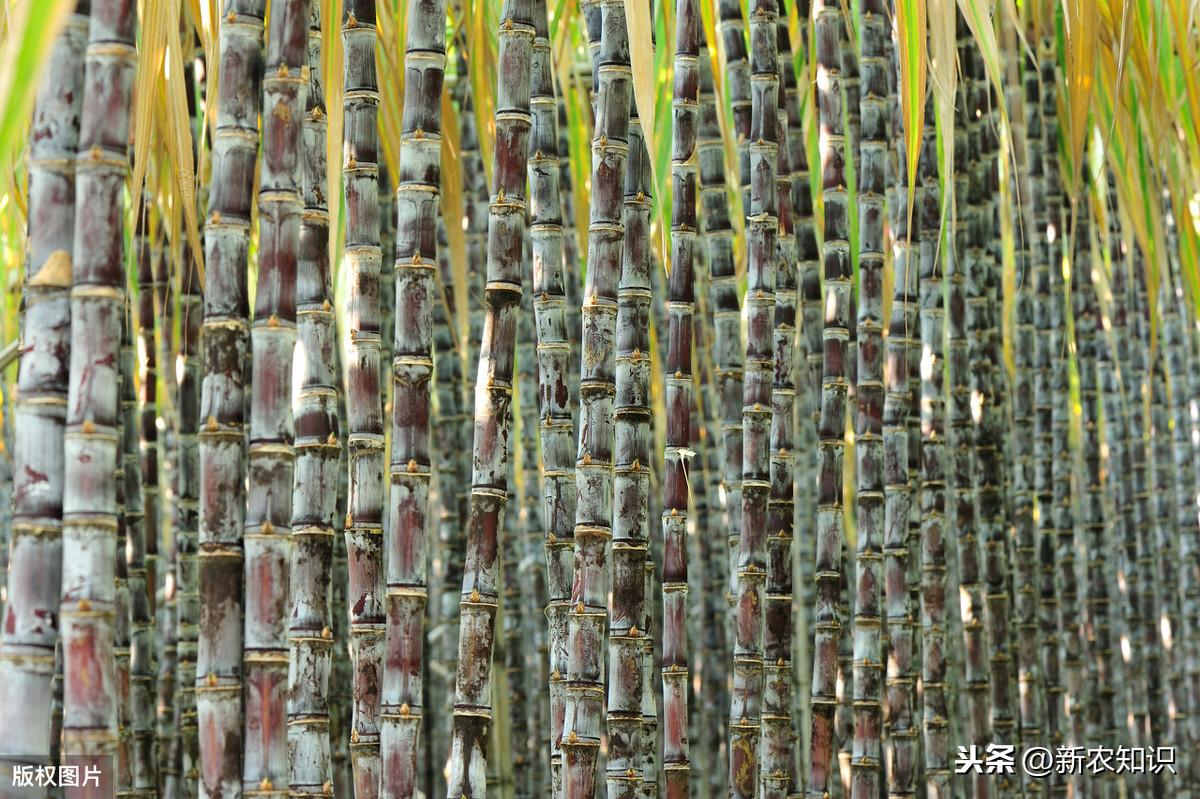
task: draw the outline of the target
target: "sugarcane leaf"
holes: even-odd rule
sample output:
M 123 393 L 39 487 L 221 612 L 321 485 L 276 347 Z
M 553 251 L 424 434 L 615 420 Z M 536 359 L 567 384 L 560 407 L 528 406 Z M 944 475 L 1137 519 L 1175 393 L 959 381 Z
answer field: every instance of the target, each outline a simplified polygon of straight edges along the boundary
M 0 163 L 11 164 L 29 122 L 29 116 L 41 75 L 47 64 L 47 56 L 73 9 L 74 0 L 48 0 L 44 2 L 18 3 L 8 16 L 8 29 L 0 59 L 0 97 L 2 101 L 0 121 Z
M 195 180 L 195 150 L 187 99 L 187 87 L 184 80 L 182 42 L 180 36 L 180 6 L 175 3 L 154 3 L 147 9 L 141 35 L 141 51 L 135 77 L 135 106 L 133 114 L 134 158 L 131 194 L 133 201 L 132 214 L 139 213 L 152 144 L 151 123 L 157 119 L 162 136 L 162 142 L 170 162 L 173 182 L 182 210 L 187 239 L 201 286 L 204 282 L 204 260 L 200 243 Z
M 927 75 L 926 70 L 927 56 L 926 5 L 921 2 L 903 2 L 896 8 L 895 19 L 898 63 L 900 67 L 900 83 L 901 111 L 904 127 L 908 182 L 906 215 L 908 220 L 906 230 L 911 230 L 915 195 L 915 182 L 923 132 Z M 931 6 L 947 0 L 930 0 Z
M 325 93 L 327 122 L 326 159 L 326 197 L 332 199 L 328 202 L 329 224 L 329 236 L 328 249 L 331 267 L 336 271 L 341 262 L 341 255 L 344 238 L 341 234 L 342 212 L 342 160 L 344 121 L 344 79 L 342 68 L 344 54 L 340 32 L 340 24 L 342 13 L 342 0 L 319 0 L 322 4 L 321 21 L 323 86 Z
M 625 0 L 624 5 L 633 77 L 634 97 L 647 148 L 651 156 L 650 161 L 654 185 L 659 185 L 658 176 L 659 172 L 656 155 L 659 150 L 656 123 L 656 99 L 655 84 L 656 72 L 653 24 L 648 0 Z
M 1067 118 L 1068 146 L 1068 159 L 1071 166 L 1070 183 L 1070 193 L 1073 198 L 1077 195 L 1083 174 L 1083 148 L 1087 137 L 1090 100 L 1095 82 L 1096 56 L 1095 51 L 1098 41 L 1098 17 L 1090 0 L 1067 0 L 1064 31 L 1066 43 L 1068 111 Z
M 951 183 L 955 167 L 954 129 L 956 123 L 954 109 L 958 76 L 954 5 L 952 0 L 930 0 L 929 8 L 931 23 L 929 32 L 930 64 L 935 117 L 938 133 L 939 174 Z M 954 210 L 950 192 L 942 191 L 941 222 L 943 229 Z

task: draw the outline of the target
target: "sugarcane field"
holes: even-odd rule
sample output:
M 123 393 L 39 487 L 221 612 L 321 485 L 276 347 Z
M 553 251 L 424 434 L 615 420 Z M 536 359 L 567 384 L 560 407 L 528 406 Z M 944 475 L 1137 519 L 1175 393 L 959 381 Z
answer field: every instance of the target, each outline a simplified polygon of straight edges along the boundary
M 1034 799 L 1200 799 L 1200 7 L 1195 0 L 0 0 L 0 799 Z

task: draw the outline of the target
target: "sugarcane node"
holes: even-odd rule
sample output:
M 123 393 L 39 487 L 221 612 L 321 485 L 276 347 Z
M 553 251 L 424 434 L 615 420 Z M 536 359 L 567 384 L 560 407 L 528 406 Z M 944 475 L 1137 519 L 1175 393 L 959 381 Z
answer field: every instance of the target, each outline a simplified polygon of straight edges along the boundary
M 469 596 L 469 601 L 472 603 L 479 603 L 481 600 L 481 596 L 477 588 L 472 590 Z
M 636 625 L 630 627 L 628 634 L 630 638 L 636 638 L 640 636 L 640 631 Z
M 338 446 L 338 439 L 336 433 L 330 432 L 326 440 L 326 444 L 329 446 Z
M 90 434 L 94 432 L 95 428 L 94 424 L 91 419 L 84 419 L 81 425 L 81 432 L 84 434 Z
M 89 150 L 89 158 L 93 161 L 100 161 L 103 157 L 103 150 L 98 144 L 94 144 Z
M 265 777 L 261 781 L 258 788 L 262 791 L 269 791 L 273 790 L 273 783 L 269 778 Z
M 636 202 L 643 202 L 645 199 L 645 195 L 644 191 L 639 190 L 636 196 Z
M 670 515 L 673 517 L 677 517 L 679 516 L 679 512 L 678 508 L 671 508 Z
M 206 421 L 206 431 L 212 433 L 217 432 L 219 428 L 219 424 L 214 415 L 209 415 Z
M 210 217 L 210 222 L 213 224 L 219 224 L 222 217 L 220 211 L 213 211 Z
M 558 540 L 556 535 L 552 532 L 547 534 L 546 539 L 546 545 L 552 546 L 556 544 Z
M 673 377 L 678 380 L 683 378 L 683 374 L 682 371 L 677 369 L 674 373 Z
M 320 635 L 322 639 L 327 640 L 331 640 L 333 636 L 332 631 L 328 625 L 322 628 Z
M 590 452 L 585 451 L 582 456 L 581 460 L 582 464 L 586 466 L 591 464 L 592 460 Z
M 357 168 L 357 160 L 352 154 L 348 156 L 346 163 L 346 168 L 352 170 Z
M 607 138 L 605 134 L 601 133 L 601 134 L 598 140 L 598 146 L 602 148 L 606 146 L 608 142 Z
M 236 11 L 230 10 L 226 16 L 227 23 L 232 24 L 236 22 L 238 15 Z
M 273 525 L 269 519 L 264 521 L 262 527 L 262 534 L 266 535 L 270 535 L 274 533 L 274 529 Z
M 754 411 L 759 413 L 762 409 L 761 403 L 757 402 L 754 405 Z
M 360 739 L 360 733 L 356 730 L 352 730 L 350 738 L 352 743 L 358 743 Z
M 418 469 L 417 461 L 410 458 L 407 464 L 407 469 L 408 473 L 415 473 Z
M 344 520 L 344 528 L 353 528 L 353 517 L 351 513 L 347 513 Z
M 576 605 L 574 609 L 575 614 L 583 615 L 585 611 L 585 607 L 583 602 L 579 601 Z
M 267 322 L 267 326 L 272 329 L 276 329 L 280 326 L 280 322 L 277 314 L 273 313 L 269 316 Z
M 356 28 L 358 23 L 355 15 L 352 10 L 347 12 L 345 27 L 348 29 Z
M 567 743 L 572 744 L 577 744 L 579 739 L 577 734 L 573 729 L 569 734 L 567 739 Z
M 631 779 L 635 778 L 639 775 L 636 770 L 632 768 L 628 768 L 626 771 L 626 777 Z
M 411 710 L 410 705 L 406 702 L 401 704 L 399 711 L 399 715 L 406 718 L 411 716 Z
M 505 19 L 504 27 L 506 31 L 512 31 L 514 26 L 511 17 Z
M 413 138 L 416 140 L 422 140 L 424 137 L 424 132 L 422 128 L 418 128 L 414 131 Z
M 333 786 L 332 782 L 327 780 L 323 784 L 321 790 L 323 795 L 332 795 L 333 791 Z
M 321 106 L 317 105 L 319 106 L 315 106 L 312 112 L 312 118 L 316 121 L 321 121 L 324 117 L 324 112 Z
M 79 611 L 83 612 L 87 612 L 91 610 L 91 605 L 90 601 L 86 598 L 81 598 L 78 603 L 78 607 Z
M 505 196 L 504 186 L 499 186 L 497 192 L 497 202 L 502 204 L 505 200 Z

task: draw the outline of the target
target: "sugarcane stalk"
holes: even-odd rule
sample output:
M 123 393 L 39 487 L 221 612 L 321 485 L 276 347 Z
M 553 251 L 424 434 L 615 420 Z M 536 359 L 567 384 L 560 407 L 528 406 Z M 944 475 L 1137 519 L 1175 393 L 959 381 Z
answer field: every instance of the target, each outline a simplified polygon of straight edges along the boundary
M 824 362 L 819 425 L 819 456 L 817 538 L 815 573 L 817 584 L 814 629 L 811 732 L 807 790 L 809 796 L 820 796 L 831 789 L 831 767 L 834 750 L 834 717 L 838 702 L 836 678 L 842 622 L 839 611 L 842 576 L 842 552 L 845 536 L 842 501 L 842 467 L 848 370 L 846 354 L 850 322 L 849 313 L 851 270 L 848 234 L 848 216 L 844 162 L 846 145 L 842 122 L 841 78 L 836 53 L 841 20 L 838 6 L 819 0 L 811 6 L 816 46 L 822 180 L 825 210 L 823 248 L 825 302 L 823 337 Z
M 1024 211 L 1018 221 L 1024 225 L 1016 255 L 1017 293 L 1014 304 L 1014 334 L 1024 345 L 1014 347 L 1015 370 L 1012 394 L 1012 515 L 1015 532 L 1013 583 L 1019 699 L 1019 738 L 1035 746 L 1044 742 L 1042 679 L 1039 657 L 1038 629 L 1039 581 L 1037 529 L 1034 514 L 1034 493 L 1036 474 L 1034 441 L 1034 387 L 1037 364 L 1033 279 L 1040 246 L 1030 242 L 1038 234 L 1033 214 L 1044 204 L 1040 88 L 1037 71 L 1028 61 L 1022 73 L 1024 95 L 1016 119 L 1026 121 L 1024 148 L 1017 142 L 1018 175 L 1023 179 L 1017 184 L 1020 195 L 1027 198 Z M 1041 789 L 1040 780 L 1023 779 L 1025 790 L 1032 793 Z M 1018 139 L 1021 129 L 1015 126 Z
M 247 468 L 249 480 L 245 526 L 245 584 L 244 665 L 246 685 L 242 773 L 243 792 L 257 791 L 260 796 L 285 796 L 289 788 L 286 707 L 288 679 L 288 603 L 290 580 L 295 427 L 292 409 L 292 358 L 297 336 L 297 276 L 303 196 L 302 130 L 308 85 L 308 0 L 274 0 L 269 4 L 263 87 L 263 146 L 258 198 L 259 266 L 253 323 L 251 327 L 252 391 Z
M 785 35 L 780 41 L 781 60 L 785 66 L 783 80 L 789 134 L 788 141 L 791 180 L 793 225 L 796 243 L 798 298 L 800 327 L 796 350 L 799 357 L 797 395 L 807 399 L 797 408 L 802 414 L 807 407 L 810 425 L 799 429 L 803 435 L 796 447 L 801 464 L 797 508 L 810 529 L 815 522 L 818 478 L 817 451 L 811 444 L 818 438 L 823 364 L 821 274 L 806 138 L 801 110 L 801 91 L 792 64 L 790 37 Z M 812 674 L 812 652 L 809 643 L 812 637 L 816 582 L 811 571 L 815 563 L 815 537 L 803 532 L 794 550 L 800 593 L 797 610 L 800 615 L 798 643 L 794 668 L 796 680 L 795 698 L 799 705 L 796 757 L 807 757 L 807 740 L 811 730 L 811 707 L 805 699 L 811 694 Z M 798 0 L 796 9 L 801 32 L 797 43 L 802 59 L 806 57 L 809 8 L 807 0 Z M 797 765 L 793 767 L 793 795 L 800 793 L 804 770 Z
M 662 636 L 663 756 L 664 797 L 674 799 L 689 796 L 690 760 L 688 731 L 689 645 L 686 624 L 688 600 L 687 526 L 691 482 L 689 462 L 691 458 L 693 390 L 693 353 L 698 182 L 700 169 L 697 148 L 699 97 L 699 44 L 701 21 L 698 6 L 693 0 L 679 0 L 676 5 L 676 40 L 672 102 L 672 166 L 671 261 L 666 303 L 667 327 L 659 331 L 666 339 L 664 404 L 666 417 L 665 468 L 663 475 Z M 632 243 L 636 228 L 626 229 Z
M 505 563 L 505 584 L 513 586 L 512 600 L 519 608 L 506 632 L 508 651 L 507 674 L 511 692 L 520 691 L 522 702 L 513 706 L 514 761 L 517 797 L 548 796 L 550 791 L 549 748 L 544 745 L 549 724 L 549 698 L 546 688 L 549 682 L 547 630 L 543 621 L 547 591 L 542 552 L 545 536 L 541 505 L 543 488 L 539 460 L 539 391 L 536 323 L 533 295 L 523 294 L 517 358 L 521 428 L 520 441 L 521 490 L 518 537 L 514 536 L 509 549 L 511 564 Z M 548 55 L 549 41 L 546 36 L 534 36 L 540 55 Z M 530 239 L 526 277 L 532 282 L 532 243 Z M 550 114 L 556 113 L 552 95 L 547 104 Z M 537 145 L 532 135 L 530 145 L 535 155 Z
M 120 448 L 117 456 L 115 493 L 117 513 L 117 561 L 115 565 L 115 593 L 116 599 L 113 654 L 114 658 L 117 719 L 117 743 L 114 773 L 115 790 L 123 795 L 132 793 L 132 760 L 130 747 L 131 699 L 130 691 L 131 629 L 131 591 L 129 585 L 129 571 L 126 553 L 132 543 L 125 508 L 127 485 L 125 470 L 126 417 L 124 404 L 125 388 L 129 373 L 127 367 L 132 365 L 132 338 L 128 334 L 128 302 L 123 306 L 118 355 L 119 383 L 119 402 L 117 434 Z
M 1105 430 L 1110 450 L 1110 472 L 1116 482 L 1115 499 L 1117 537 L 1122 543 L 1118 585 L 1125 586 L 1122 606 L 1124 635 L 1131 655 L 1126 664 L 1127 737 L 1135 746 L 1146 740 L 1150 685 L 1147 680 L 1147 662 L 1142 631 L 1146 623 L 1147 593 L 1142 581 L 1141 556 L 1142 541 L 1139 534 L 1137 486 L 1132 435 L 1132 409 L 1135 401 L 1127 336 L 1135 333 L 1129 317 L 1130 300 L 1127 287 L 1132 254 L 1127 251 L 1121 233 L 1121 227 L 1115 208 L 1110 213 L 1109 237 L 1113 302 L 1108 331 L 1112 339 L 1105 348 L 1101 369 L 1103 395 L 1109 401 L 1105 407 Z M 1144 786 L 1145 778 L 1131 776 L 1131 780 L 1138 788 Z
M 63 564 L 65 468 L 63 444 L 68 405 L 72 270 L 76 208 L 76 156 L 79 149 L 85 46 L 88 35 L 88 3 L 80 3 L 66 22 L 51 49 L 51 65 L 38 88 L 30 133 L 27 204 L 28 240 L 19 364 L 13 406 L 11 539 L 7 541 L 6 598 L 0 630 L 0 713 L 7 722 L 0 728 L 0 768 L 7 772 L 13 765 L 48 761 L 53 743 L 50 716 L 55 646 L 60 630 L 59 607 Z
M 1197 527 L 1196 485 L 1197 475 L 1193 458 L 1192 423 L 1188 402 L 1196 388 L 1191 381 L 1190 361 L 1197 356 L 1190 351 L 1185 325 L 1186 307 L 1182 302 L 1184 294 L 1178 259 L 1171 256 L 1171 286 L 1164 283 L 1163 314 L 1164 355 L 1170 387 L 1170 409 L 1172 420 L 1176 534 L 1179 545 L 1179 567 L 1178 592 L 1183 630 L 1181 635 L 1182 675 L 1187 701 L 1186 734 L 1191 744 L 1180 753 L 1181 773 L 1195 784 L 1200 766 L 1195 748 L 1200 741 L 1200 645 L 1195 638 L 1200 630 L 1200 575 L 1197 570 L 1200 553 L 1193 535 Z M 1096 665 L 1114 662 L 1110 642 L 1107 649 L 1096 646 Z M 1100 690 L 1112 695 L 1111 668 L 1101 673 Z M 1111 741 L 1116 720 L 1106 714 L 1100 718 L 1106 724 L 1102 732 Z M 1169 216 L 1169 238 L 1176 239 L 1173 216 Z M 1106 614 L 1100 617 L 1106 634 L 1111 621 Z
M 492 659 L 499 591 L 497 575 L 500 536 L 507 495 L 507 448 L 515 348 L 515 326 L 522 289 L 521 271 L 526 209 L 525 187 L 530 129 L 530 64 L 534 32 L 528 0 L 506 0 L 502 9 L 499 33 L 496 114 L 497 143 L 492 174 L 495 192 L 489 207 L 487 302 L 475 396 L 472 486 L 467 527 L 467 548 L 460 604 L 460 629 L 453 727 L 447 794 L 450 799 L 483 797 L 486 790 L 488 739 L 492 718 Z
M 353 669 L 349 644 L 349 608 L 347 599 L 349 584 L 347 543 L 344 534 L 344 519 L 348 498 L 349 481 L 347 447 L 339 447 L 338 476 L 335 503 L 331 601 L 332 632 L 335 643 L 332 660 L 330 690 L 330 711 L 331 762 L 334 796 L 353 796 L 353 769 L 350 751 L 350 741 L 353 722 Z M 337 392 L 338 431 L 347 430 L 345 392 Z M 340 347 L 335 347 L 333 354 L 336 372 L 344 376 Z M 335 316 L 335 336 L 338 331 Z
M 201 415 L 204 421 L 199 431 L 201 498 L 198 559 L 201 606 L 196 695 L 199 724 L 204 731 L 200 751 L 203 793 L 210 797 L 233 797 L 241 791 L 243 597 L 245 506 L 245 409 L 247 393 L 243 368 L 249 343 L 246 284 L 255 164 L 258 153 L 258 119 L 261 96 L 264 1 L 227 2 L 220 21 L 221 80 L 227 87 L 240 86 L 239 92 L 218 92 L 212 159 L 212 179 L 205 233 L 207 287 L 202 334 L 205 344 Z
M 1150 399 L 1148 464 L 1151 477 L 1151 509 L 1156 557 L 1154 577 L 1162 587 L 1158 594 L 1162 601 L 1157 613 L 1166 679 L 1159 692 L 1166 702 L 1167 718 L 1161 734 L 1169 740 L 1186 740 L 1187 703 L 1179 645 L 1189 632 L 1180 623 L 1177 568 L 1178 556 L 1176 543 L 1178 535 L 1171 510 L 1171 500 L 1174 494 L 1174 476 L 1171 456 L 1163 350 L 1160 346 L 1148 357 L 1146 381 Z M 1143 288 L 1144 283 L 1139 280 L 1138 287 L 1140 310 L 1148 317 L 1142 328 L 1146 345 L 1150 346 L 1149 319 L 1151 308 Z M 1164 778 L 1157 774 L 1151 777 L 1156 791 L 1165 790 Z M 1168 280 L 1159 285 L 1170 285 Z
M 63 755 L 116 756 L 118 741 L 116 668 L 114 646 L 117 607 L 116 578 L 118 529 L 117 468 L 120 447 L 119 350 L 125 302 L 123 194 L 128 167 L 127 148 L 135 59 L 136 9 L 127 1 L 97 2 L 91 14 L 82 88 L 82 106 L 77 159 L 70 323 L 70 361 L 64 451 L 61 603 L 59 607 L 63 653 Z M 110 795 L 114 788 L 114 773 L 102 773 L 99 787 L 70 789 L 66 795 L 73 798 Z
M 387 628 L 381 714 L 382 796 L 412 798 L 419 790 L 417 768 L 422 717 L 422 658 L 424 613 L 427 600 L 425 550 L 431 468 L 429 420 L 432 370 L 432 311 L 438 274 L 436 224 L 440 178 L 441 134 L 441 91 L 445 62 L 445 4 L 440 0 L 409 4 L 405 64 L 407 74 L 396 205 L 396 294 L 393 378 L 390 533 L 387 556 Z
M 307 22 L 308 83 L 303 128 L 303 213 L 301 219 L 297 276 L 297 389 L 293 409 L 296 426 L 296 454 L 292 509 L 291 612 L 288 630 L 289 659 L 287 715 L 288 719 L 289 787 L 293 797 L 320 796 L 333 789 L 330 734 L 329 688 L 334 642 L 330 600 L 341 445 L 338 436 L 337 390 L 340 380 L 334 353 L 337 343 L 328 247 L 327 164 L 327 125 L 321 69 L 321 17 L 319 4 L 310 3 Z
M 342 21 L 344 122 L 343 135 L 343 182 L 346 211 L 345 265 L 350 271 L 350 300 L 345 315 L 347 329 L 347 400 L 349 491 L 345 525 L 350 583 L 347 596 L 351 617 L 351 648 L 353 664 L 354 708 L 350 746 L 356 797 L 374 797 L 381 790 L 380 739 L 380 692 L 384 671 L 385 588 L 383 527 L 384 517 L 384 430 L 380 368 L 381 333 L 380 284 L 381 256 L 378 213 L 378 172 L 379 154 L 377 124 L 379 97 L 375 67 L 376 3 L 372 0 L 345 3 Z
M 858 191 L 859 298 L 857 316 L 857 363 L 855 445 L 857 482 L 855 496 L 856 539 L 853 663 L 853 692 L 854 726 L 851 768 L 851 795 L 865 799 L 879 794 L 881 765 L 883 653 L 882 648 L 881 567 L 885 517 L 885 492 L 883 418 L 885 401 L 883 345 L 884 212 L 889 110 L 887 103 L 887 62 L 884 56 L 886 10 L 882 0 L 868 0 L 860 8 L 861 71 Z M 847 102 L 853 99 L 847 82 Z
M 787 797 L 795 786 L 793 715 L 793 546 L 796 516 L 796 455 L 797 393 L 795 384 L 797 332 L 797 253 L 794 229 L 791 157 L 796 151 L 791 138 L 802 133 L 789 129 L 787 87 L 789 75 L 795 83 L 784 14 L 778 16 L 775 27 L 779 75 L 777 87 L 777 132 L 778 152 L 775 185 L 778 222 L 776 283 L 773 340 L 772 421 L 770 435 L 770 490 L 767 521 L 767 572 L 764 619 L 764 685 L 760 779 L 763 797 Z
M 981 107 L 975 85 L 975 59 L 965 20 L 959 20 L 959 57 L 964 65 L 964 78 L 959 87 L 961 100 L 957 126 L 966 130 L 965 147 L 956 147 L 955 185 L 958 221 L 955 232 L 953 271 L 946 272 L 950 283 L 950 309 L 947 316 L 949 397 L 948 415 L 952 498 L 951 533 L 957 545 L 958 586 L 962 619 L 963 687 L 965 691 L 965 733 L 972 744 L 982 749 L 991 742 L 990 665 L 987 660 L 987 632 L 984 618 L 983 581 L 975 489 L 977 432 L 973 420 L 972 397 L 984 398 L 984 379 L 972 365 L 983 360 L 986 303 L 981 233 L 984 197 L 981 176 Z M 989 797 L 995 784 L 988 774 L 970 774 L 965 778 L 971 789 Z
M 575 243 L 566 226 L 574 221 L 564 187 L 569 185 L 569 163 L 561 158 L 566 131 L 559 129 L 559 108 L 554 99 L 546 3 L 534 0 L 531 98 L 532 126 L 530 146 L 533 152 L 528 161 L 530 235 L 532 248 L 533 308 L 535 316 L 538 393 L 538 431 L 542 462 L 541 512 L 546 567 L 549 718 L 548 723 L 551 796 L 562 797 L 562 729 L 565 713 L 569 610 L 571 594 L 575 500 L 574 471 L 571 459 L 572 420 L 570 306 L 566 293 L 566 273 L 575 271 L 577 257 L 567 258 Z
M 698 493 L 696 501 L 700 551 L 703 562 L 702 603 L 704 642 L 699 657 L 705 701 L 699 722 L 704 756 L 709 766 L 705 779 L 713 796 L 724 794 L 727 786 L 724 715 L 729 703 L 724 662 L 729 630 L 726 624 L 712 621 L 728 615 L 728 544 L 721 532 L 730 514 L 721 489 L 726 461 L 722 450 L 720 384 L 718 373 L 717 328 L 713 288 L 714 255 L 727 273 L 733 270 L 726 191 L 723 170 L 723 153 L 713 81 L 713 56 L 703 31 L 699 35 L 699 75 L 696 150 L 700 173 L 698 192 L 701 245 L 695 297 L 697 301 L 695 347 L 698 358 L 702 427 L 693 430 L 693 439 L 699 438 L 698 456 L 704 467 L 707 484 L 707 508 L 703 507 Z M 736 309 L 736 291 L 730 300 Z M 738 329 L 723 332 L 723 339 Z M 713 239 L 724 232 L 722 242 Z
M 629 116 L 632 83 L 624 8 L 620 3 L 603 0 L 598 4 L 602 33 L 596 57 L 598 76 L 595 135 L 592 150 L 592 202 L 590 212 L 586 280 L 582 310 L 582 330 L 579 433 L 576 465 L 575 566 L 568 626 L 568 680 L 562 745 L 564 758 L 564 796 L 568 799 L 590 799 L 594 794 L 604 711 L 604 640 L 608 615 L 609 571 L 607 553 L 613 525 L 615 338 L 621 258 L 626 234 L 622 211 L 625 182 L 625 163 L 630 149 Z
M 919 211 L 919 284 L 921 456 L 919 496 L 921 522 L 920 545 L 920 573 L 921 725 L 925 794 L 932 799 L 950 795 L 949 706 L 947 695 L 946 641 L 947 637 L 946 489 L 945 390 L 946 275 L 950 270 L 946 262 L 954 256 L 954 250 L 941 251 L 940 220 L 942 202 L 937 165 L 937 143 L 931 96 L 927 101 L 919 162 L 916 207 Z
M 1003 254 L 997 240 L 1001 238 L 998 202 L 1000 191 L 1000 146 L 995 115 L 996 98 L 984 73 L 975 84 L 980 96 L 981 174 L 979 179 L 984 200 L 978 236 L 981 244 L 980 262 L 982 286 L 986 300 L 981 319 L 982 363 L 979 369 L 982 406 L 976 426 L 976 460 L 975 485 L 976 513 L 982 538 L 985 612 L 989 650 L 991 725 L 995 742 L 1012 741 L 1015 725 L 1012 698 L 1013 669 L 1009 564 L 1012 558 L 1008 536 L 1008 513 L 1011 470 L 1005 457 L 1003 428 L 1007 420 L 1008 374 L 1004 365 L 1001 339 L 1002 313 L 997 311 L 1001 304 Z M 995 783 L 998 795 L 1009 796 L 1017 789 L 1013 775 L 999 774 Z
M 711 278 L 710 290 L 715 324 L 715 376 L 718 384 L 723 462 L 723 480 L 726 502 L 725 528 L 727 533 L 729 575 L 726 596 L 730 609 L 730 635 L 733 631 L 733 610 L 737 587 L 737 554 L 741 528 L 743 452 L 742 403 L 743 387 L 743 349 L 741 327 L 741 302 L 738 290 L 740 270 L 736 259 L 722 148 L 715 142 L 705 148 L 701 170 L 702 195 Z M 724 50 L 726 89 L 730 102 L 738 148 L 739 170 L 737 188 L 744 209 L 749 207 L 749 143 L 751 116 L 750 70 L 746 47 L 745 24 L 740 3 L 726 0 L 720 3 L 718 29 Z M 720 129 L 712 131 L 712 138 L 720 140 Z
M 608 799 L 632 799 L 644 779 L 642 709 L 645 659 L 639 626 L 647 600 L 645 593 L 645 567 L 648 559 L 652 437 L 651 386 L 652 244 L 650 234 L 652 195 L 651 162 L 635 107 L 631 108 L 623 197 L 622 219 L 625 233 L 621 255 L 615 326 L 615 372 L 612 416 L 615 442 L 612 485 L 612 603 L 608 623 L 606 728 L 609 736 L 605 780 Z
M 1109 552 L 1118 553 L 1106 529 L 1105 476 L 1101 460 L 1101 408 L 1098 388 L 1103 330 L 1099 323 L 1099 306 L 1093 273 L 1096 269 L 1091 243 L 1090 206 L 1088 192 L 1080 194 L 1077 212 L 1072 290 L 1075 335 L 1080 389 L 1084 495 L 1081 505 L 1081 523 L 1087 555 L 1086 571 L 1087 601 L 1086 629 L 1089 653 L 1088 672 L 1088 691 L 1093 700 L 1088 711 L 1088 744 L 1116 747 L 1120 734 L 1117 724 L 1116 676 L 1117 656 L 1113 643 L 1112 613 L 1110 603 L 1110 564 L 1106 562 Z M 1105 796 L 1119 796 L 1119 775 L 1102 776 L 1100 791 Z
M 911 382 L 914 374 L 919 375 L 919 361 L 913 356 L 919 352 L 918 302 L 920 257 L 919 242 L 922 208 L 914 207 L 911 217 L 908 211 L 910 184 L 902 116 L 893 116 L 894 190 L 889 200 L 890 221 L 894 223 L 892 235 L 893 295 L 886 342 L 885 389 L 882 430 L 884 454 L 883 578 L 887 642 L 885 699 L 887 796 L 894 798 L 915 795 L 919 732 L 916 722 L 916 621 L 908 585 L 910 519 L 914 514 L 914 488 L 909 471 L 909 459 L 914 440 L 919 444 L 919 429 L 910 437 L 910 420 L 914 399 Z M 895 93 L 889 85 L 889 99 L 895 101 Z
M 121 387 L 124 513 L 125 541 L 119 556 L 124 560 L 128 593 L 128 676 L 125 740 L 129 778 L 129 796 L 142 798 L 155 796 L 157 791 L 157 765 L 154 755 L 154 700 L 155 694 L 153 588 L 148 580 L 147 543 L 140 457 L 139 404 L 135 382 L 134 325 L 131 302 L 126 306 L 122 335 L 121 359 L 122 383 Z
M 754 3 L 750 16 L 751 52 L 751 125 L 748 151 L 750 182 L 746 221 L 749 262 L 745 300 L 746 328 L 742 409 L 743 443 L 741 527 L 737 551 L 737 589 L 735 603 L 733 676 L 730 711 L 730 796 L 755 797 L 759 788 L 760 743 L 764 688 L 764 657 L 763 614 L 768 561 L 768 500 L 770 492 L 770 434 L 772 422 L 772 377 L 774 365 L 774 319 L 778 224 L 775 176 L 778 158 L 778 105 L 777 6 L 773 0 Z

